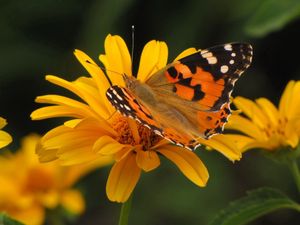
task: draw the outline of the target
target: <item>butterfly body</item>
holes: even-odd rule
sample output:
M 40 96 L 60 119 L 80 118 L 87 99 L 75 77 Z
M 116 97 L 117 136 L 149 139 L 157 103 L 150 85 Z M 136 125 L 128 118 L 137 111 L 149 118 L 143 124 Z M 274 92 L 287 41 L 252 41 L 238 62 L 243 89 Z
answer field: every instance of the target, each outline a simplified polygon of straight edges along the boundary
M 107 90 L 107 98 L 117 110 L 125 116 L 133 118 L 159 135 L 167 139 L 177 145 L 193 150 L 199 146 L 198 138 L 202 138 L 206 139 L 215 134 L 221 133 L 223 129 L 228 117 L 231 113 L 229 103 L 229 99 L 235 83 L 241 74 L 250 64 L 252 57 L 252 48 L 249 44 L 237 43 L 231 43 L 196 52 L 170 64 L 150 76 L 146 82 L 142 82 L 131 76 L 123 75 L 125 87 L 113 86 Z

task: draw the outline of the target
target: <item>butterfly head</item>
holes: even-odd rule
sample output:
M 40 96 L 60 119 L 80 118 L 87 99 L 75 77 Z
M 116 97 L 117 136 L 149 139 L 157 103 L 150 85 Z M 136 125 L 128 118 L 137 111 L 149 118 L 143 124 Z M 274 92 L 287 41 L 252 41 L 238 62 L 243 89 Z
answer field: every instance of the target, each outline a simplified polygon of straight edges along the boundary
M 133 76 L 129 76 L 125 74 L 123 74 L 123 79 L 125 83 L 126 88 L 128 88 L 130 90 L 134 90 L 139 83 L 139 81 Z

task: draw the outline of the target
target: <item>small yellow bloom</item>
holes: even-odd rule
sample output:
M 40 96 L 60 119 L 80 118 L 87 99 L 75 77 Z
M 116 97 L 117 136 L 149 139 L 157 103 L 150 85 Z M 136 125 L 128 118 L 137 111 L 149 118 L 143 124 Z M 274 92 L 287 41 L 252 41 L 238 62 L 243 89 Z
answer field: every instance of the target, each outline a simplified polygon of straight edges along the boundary
M 85 165 L 86 166 L 63 167 L 59 166 L 57 162 L 45 164 L 40 164 L 35 153 L 35 147 L 39 139 L 38 135 L 30 135 L 23 139 L 21 148 L 14 154 L 4 154 L 0 156 L 0 211 L 5 212 L 14 218 L 26 224 L 35 225 L 39 225 L 43 224 L 45 217 L 46 209 L 53 209 L 60 205 L 73 214 L 78 214 L 82 213 L 85 207 L 84 199 L 79 191 L 71 187 L 77 180 L 96 166 L 95 164 Z
M 226 136 L 236 142 L 242 152 L 254 148 L 262 148 L 270 151 L 289 146 L 289 147 L 294 148 L 298 145 L 300 134 L 300 101 L 299 97 L 300 91 L 300 81 L 290 81 L 286 87 L 280 101 L 278 109 L 275 107 L 272 102 L 265 98 L 260 98 L 254 101 L 241 97 L 236 97 L 233 101 L 237 108 L 242 111 L 243 115 L 239 115 L 235 114 L 230 117 L 229 122 L 226 127 L 228 129 L 236 130 L 244 134 L 227 134 Z
M 0 118 L 0 148 L 2 148 L 6 146 L 10 143 L 11 143 L 12 139 L 10 135 L 8 133 L 1 130 L 7 123 L 6 124 L 6 120 L 1 117 Z
M 92 77 L 80 77 L 72 83 L 52 75 L 45 76 L 48 81 L 67 89 L 76 95 L 81 100 L 74 100 L 70 98 L 57 95 L 48 95 L 37 97 L 36 102 L 52 105 L 38 109 L 31 114 L 32 119 L 37 120 L 55 117 L 69 117 L 74 118 L 51 130 L 42 138 L 37 150 L 41 162 L 45 162 L 57 159 L 63 164 L 67 165 L 80 163 L 104 157 L 112 157 L 115 161 L 108 178 L 106 189 L 109 200 L 119 202 L 125 202 L 132 192 L 138 181 L 142 171 L 148 172 L 157 168 L 160 164 L 159 155 L 163 155 L 174 163 L 186 177 L 199 186 L 205 186 L 208 179 L 208 171 L 202 162 L 195 153 L 171 144 L 134 120 L 122 116 L 116 112 L 106 97 L 106 92 L 111 84 L 125 86 L 121 73 L 132 77 L 132 61 L 127 47 L 122 37 L 108 35 L 105 41 L 105 53 L 99 57 L 106 69 L 105 74 L 96 63 L 82 51 L 76 50 L 75 55 L 79 61 L 86 69 Z M 141 55 L 137 78 L 143 82 L 156 71 L 166 66 L 168 55 L 168 49 L 166 43 L 152 40 L 146 44 Z M 228 148 L 222 148 L 221 152 L 233 160 L 240 158 L 240 153 Z M 196 51 L 192 48 L 183 52 L 179 58 Z M 227 144 L 221 143 L 222 146 Z

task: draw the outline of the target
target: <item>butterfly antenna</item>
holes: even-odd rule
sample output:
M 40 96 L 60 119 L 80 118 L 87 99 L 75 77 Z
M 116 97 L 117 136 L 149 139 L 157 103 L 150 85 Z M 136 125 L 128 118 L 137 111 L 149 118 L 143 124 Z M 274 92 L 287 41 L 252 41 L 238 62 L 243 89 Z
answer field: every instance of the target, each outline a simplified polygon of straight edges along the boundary
M 131 27 L 131 33 L 132 37 L 131 35 L 132 40 L 131 47 L 131 56 L 132 62 L 133 64 L 134 58 L 134 41 L 135 31 L 135 27 L 133 24 Z

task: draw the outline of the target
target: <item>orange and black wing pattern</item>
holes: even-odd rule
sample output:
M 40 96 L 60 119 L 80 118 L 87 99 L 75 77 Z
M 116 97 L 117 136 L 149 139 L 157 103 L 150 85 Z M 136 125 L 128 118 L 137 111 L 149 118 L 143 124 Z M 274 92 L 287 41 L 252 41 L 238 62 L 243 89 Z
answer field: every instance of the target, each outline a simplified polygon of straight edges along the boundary
M 106 94 L 107 98 L 114 107 L 123 115 L 130 118 L 134 119 L 158 134 L 162 134 L 162 129 L 160 129 L 160 124 L 158 124 L 158 122 L 153 119 L 153 117 L 149 111 L 142 103 L 138 102 L 138 101 L 135 96 L 132 95 L 128 89 L 113 85 L 107 90 Z
M 249 67 L 252 60 L 252 48 L 250 44 L 242 43 L 229 43 L 231 44 L 220 45 L 200 51 L 185 57 L 173 63 L 164 73 L 165 76 L 168 82 L 173 84 L 173 91 L 180 97 L 184 99 L 199 103 L 202 107 L 208 111 L 215 111 L 220 110 L 223 105 L 228 102 L 235 83 L 242 73 Z

